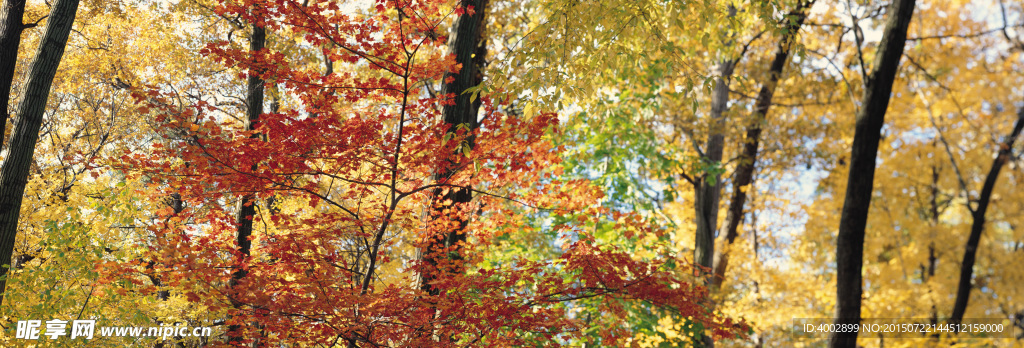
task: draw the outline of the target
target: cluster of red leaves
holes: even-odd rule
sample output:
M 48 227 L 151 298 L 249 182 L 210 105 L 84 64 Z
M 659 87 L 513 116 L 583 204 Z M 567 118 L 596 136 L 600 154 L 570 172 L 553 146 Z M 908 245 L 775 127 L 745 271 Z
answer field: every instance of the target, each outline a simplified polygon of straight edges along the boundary
M 485 120 L 476 131 L 443 124 L 437 108 L 455 96 L 426 97 L 417 81 L 436 81 L 445 71 L 458 70 L 435 31 L 456 10 L 446 1 L 377 1 L 374 15 L 347 14 L 336 2 L 259 1 L 223 2 L 217 11 L 273 29 L 303 33 L 306 41 L 343 66 L 329 76 L 290 61 L 272 48 L 252 53 L 224 41 L 208 45 L 202 53 L 246 74 L 254 74 L 280 85 L 284 93 L 301 106 L 261 115 L 254 131 L 247 131 L 217 106 L 199 102 L 181 106 L 155 87 L 134 96 L 167 133 L 149 151 L 113 159 L 124 171 L 152 179 L 156 201 L 178 193 L 187 206 L 181 213 L 166 207 L 156 212 L 161 218 L 149 228 L 153 241 L 144 260 L 104 267 L 129 274 L 160 274 L 160 283 L 214 313 L 232 313 L 230 324 L 244 325 L 243 336 L 266 343 L 327 344 L 346 341 L 359 346 L 516 346 L 541 336 L 553 346 L 579 331 L 582 324 L 557 303 L 602 296 L 639 300 L 675 309 L 726 337 L 740 331 L 727 320 L 707 313 L 705 288 L 685 283 L 655 264 L 635 260 L 627 254 L 582 241 L 569 244 L 561 257 L 543 262 L 520 260 L 513 266 L 491 269 L 472 266 L 482 260 L 481 249 L 499 235 L 520 229 L 526 216 L 516 206 L 540 206 L 569 211 L 591 209 L 603 193 L 584 180 L 560 180 L 559 151 L 544 138 L 557 133 L 554 113 L 525 119 L 503 114 L 500 107 L 485 99 Z M 471 245 L 456 246 L 463 260 L 427 269 L 407 255 L 466 218 L 470 220 Z M 253 195 L 259 205 L 251 255 L 240 255 L 236 242 L 235 202 L 240 195 Z M 472 187 L 477 197 L 472 204 L 449 206 L 446 217 L 426 222 L 422 213 L 435 189 Z M 438 296 L 425 293 L 413 284 L 418 273 L 435 271 Z M 227 285 L 239 258 L 248 274 L 234 286 Z M 265 203 L 271 201 L 304 207 L 285 211 Z M 455 168 L 455 176 L 441 180 L 433 174 Z M 622 315 L 621 309 L 610 303 L 609 315 Z M 608 329 L 609 341 L 622 332 Z M 472 149 L 466 148 L 469 135 L 474 137 Z

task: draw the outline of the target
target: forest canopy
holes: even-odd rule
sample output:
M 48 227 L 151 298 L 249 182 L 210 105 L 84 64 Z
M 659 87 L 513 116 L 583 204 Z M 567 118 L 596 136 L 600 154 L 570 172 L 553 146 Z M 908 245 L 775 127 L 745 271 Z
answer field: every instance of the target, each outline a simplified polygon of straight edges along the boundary
M 4 0 L 0 13 L 0 281 L 0 347 L 75 347 L 1007 347 L 1024 343 L 1024 193 L 1024 87 L 1024 5 L 1006 0 L 732 0 Z

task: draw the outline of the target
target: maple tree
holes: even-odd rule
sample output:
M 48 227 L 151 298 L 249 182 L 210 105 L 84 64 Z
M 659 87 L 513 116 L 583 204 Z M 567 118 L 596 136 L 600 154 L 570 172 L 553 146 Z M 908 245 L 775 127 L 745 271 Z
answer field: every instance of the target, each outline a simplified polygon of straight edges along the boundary
M 515 260 L 501 268 L 470 267 L 466 272 L 438 272 L 460 258 L 473 265 L 473 245 L 486 245 L 509 227 L 502 224 L 510 210 L 484 207 L 523 204 L 567 211 L 585 210 L 599 192 L 568 198 L 566 187 L 574 187 L 577 194 L 588 191 L 586 182 L 540 180 L 552 174 L 543 170 L 557 162 L 556 149 L 543 139 L 555 124 L 552 113 L 521 120 L 506 116 L 484 96 L 485 117 L 478 130 L 435 117 L 438 107 L 457 95 L 425 96 L 417 83 L 434 83 L 444 72 L 461 73 L 445 53 L 443 42 L 435 33 L 447 16 L 472 17 L 477 9 L 471 6 L 448 8 L 443 3 L 379 4 L 367 15 L 347 15 L 334 5 L 289 3 L 219 4 L 218 15 L 236 16 L 272 31 L 302 31 L 306 40 L 322 48 L 326 58 L 347 67 L 325 75 L 288 63 L 278 51 L 235 48 L 226 43 L 206 45 L 205 53 L 227 65 L 249 68 L 248 77 L 282 84 L 296 106 L 247 118 L 249 126 L 234 127 L 215 106 L 202 102 L 182 108 L 170 104 L 159 90 L 139 91 L 135 96 L 157 115 L 157 121 L 184 134 L 169 144 L 156 144 L 148 155 L 123 157 L 128 172 L 140 168 L 166 188 L 161 196 L 177 193 L 188 207 L 178 213 L 164 207 L 166 222 L 152 227 L 158 239 L 181 238 L 177 243 L 152 245 L 153 272 L 163 273 L 162 284 L 183 288 L 184 295 L 213 311 L 227 312 L 230 336 L 241 335 L 237 342 L 278 342 L 346 342 L 351 345 L 399 342 L 416 345 L 442 337 L 452 338 L 434 343 L 501 345 L 524 341 L 523 335 L 483 335 L 494 330 L 533 333 L 550 339 L 578 324 L 564 316 L 563 309 L 543 306 L 590 297 L 623 296 L 672 307 L 705 322 L 718 335 L 732 335 L 739 327 L 701 309 L 701 286 L 683 283 L 655 265 L 634 261 L 622 252 L 594 245 L 568 221 L 557 228 L 571 234 L 560 257 L 541 261 Z M 421 249 L 435 242 L 427 236 L 451 223 L 468 224 L 473 237 L 460 245 L 458 259 L 411 260 L 410 247 Z M 451 215 L 467 214 L 472 207 L 490 219 L 479 221 L 465 217 L 423 220 L 408 201 L 430 201 L 431 193 L 468 186 L 481 197 L 475 201 L 442 200 Z M 431 275 L 426 293 L 403 285 L 413 280 L 402 269 Z M 256 211 L 257 202 L 272 198 L 279 212 Z M 246 196 L 234 211 L 220 202 L 235 194 Z M 195 221 L 209 231 L 190 236 L 185 221 Z M 287 335 L 309 325 L 318 329 L 302 338 Z M 264 225 L 263 233 L 252 233 L 248 223 Z M 580 223 L 607 215 L 599 211 L 592 217 L 578 216 Z M 230 276 L 223 274 L 226 263 L 238 265 Z M 551 269 L 575 275 L 569 283 Z M 259 322 L 258 335 L 242 323 Z M 391 270 L 386 267 L 404 258 L 407 264 Z M 617 331 L 608 331 L 605 339 L 614 340 Z M 234 249 L 229 259 L 217 255 Z M 335 29 L 317 23 L 337 23 Z M 451 173 L 434 177 L 436 170 Z M 534 193 L 516 192 L 531 187 Z
M 139 249 L 151 240 L 137 230 L 152 220 L 150 213 L 163 200 L 150 204 L 141 193 L 144 188 L 139 181 L 130 181 L 100 165 L 107 155 L 136 149 L 148 142 L 154 131 L 148 128 L 146 118 L 136 112 L 127 89 L 143 81 L 186 89 L 205 69 L 224 70 L 216 64 L 182 55 L 189 48 L 167 37 L 181 18 L 145 2 L 117 3 L 84 1 L 55 78 L 44 117 L 25 193 L 11 268 L 4 304 L 4 326 L 13 329 L 17 320 L 40 318 L 70 318 L 83 316 L 103 319 L 113 325 L 153 323 L 151 318 L 195 320 L 204 316 L 185 306 L 177 298 L 165 296 L 168 305 L 153 304 L 150 296 L 141 296 L 119 276 L 115 277 L 116 288 L 99 286 L 102 281 L 95 262 L 113 259 L 139 259 Z M 38 18 L 51 11 L 45 4 L 29 2 L 25 18 Z M 124 346 L 138 340 L 108 337 L 91 341 L 90 345 Z M 25 30 L 23 47 L 35 47 L 42 30 Z M 33 52 L 25 50 L 20 55 L 18 76 L 23 76 Z M 154 76 L 148 68 L 161 65 L 167 73 Z M 4 345 L 20 345 L 10 332 Z M 152 30 L 140 32 L 136 27 L 143 23 Z M 167 52 L 167 56 L 134 53 Z M 219 84 L 203 84 L 209 89 Z M 15 88 L 23 85 L 16 79 Z

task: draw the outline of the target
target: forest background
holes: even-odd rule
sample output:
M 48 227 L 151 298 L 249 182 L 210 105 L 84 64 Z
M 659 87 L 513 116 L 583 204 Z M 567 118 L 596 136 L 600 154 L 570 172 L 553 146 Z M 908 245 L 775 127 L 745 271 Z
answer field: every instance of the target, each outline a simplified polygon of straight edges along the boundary
M 1024 346 L 1024 193 L 1016 188 L 1024 176 L 1020 135 L 1024 122 L 1024 8 L 1020 2 L 997 0 L 773 0 L 769 1 L 623 0 L 320 0 L 40 1 L 4 0 L 0 22 L 0 96 L 4 111 L 0 179 L 0 259 L 4 260 L 0 317 L 2 346 L 271 347 L 760 346 Z M 902 338 L 863 334 L 801 334 L 800 317 L 841 324 L 865 318 L 900 318 L 938 325 L 990 318 L 1006 326 L 1004 334 L 939 334 Z M 19 321 L 93 319 L 101 326 L 212 326 L 211 337 L 112 337 L 17 339 Z

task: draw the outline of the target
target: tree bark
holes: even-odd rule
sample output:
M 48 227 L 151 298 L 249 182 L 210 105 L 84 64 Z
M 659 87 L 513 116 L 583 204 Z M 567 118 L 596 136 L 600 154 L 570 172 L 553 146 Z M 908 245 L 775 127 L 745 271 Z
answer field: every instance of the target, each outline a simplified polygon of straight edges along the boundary
M 806 12 L 815 1 L 811 0 L 802 2 L 782 20 L 787 30 L 777 46 L 768 73 L 767 79 L 759 91 L 754 107 L 754 118 L 748 126 L 742 152 L 739 158 L 739 162 L 733 175 L 732 184 L 733 190 L 724 225 L 725 242 L 723 248 L 716 250 L 714 273 L 712 284 L 715 289 L 720 288 L 724 280 L 724 276 L 729 260 L 729 251 L 738 235 L 738 227 L 742 223 L 747 195 L 746 191 L 752 187 L 754 170 L 758 155 L 758 148 L 763 125 L 770 107 L 775 90 L 789 56 L 793 42 L 803 23 L 806 18 Z
M 721 187 L 720 174 L 709 178 L 706 174 L 701 176 L 694 183 L 694 194 L 696 225 L 694 256 L 694 263 L 711 270 L 714 251 L 714 233 L 717 229 L 717 221 Z M 724 135 L 721 129 L 724 125 L 724 114 L 728 107 L 729 95 L 729 85 L 738 59 L 729 58 L 720 60 L 716 72 L 718 74 L 712 94 L 710 116 L 712 122 L 709 131 L 710 135 L 706 142 L 701 160 L 707 164 L 717 164 L 721 162 L 724 145 Z M 735 16 L 736 8 L 729 6 L 729 17 Z
M 714 232 L 717 228 L 718 207 L 720 202 L 721 180 L 720 175 L 715 175 L 712 179 L 702 175 L 695 183 L 695 210 L 697 230 L 695 240 L 694 259 L 697 264 L 711 269 L 714 251 Z M 705 151 L 702 160 L 708 163 L 721 163 L 724 144 L 724 134 L 721 133 L 720 129 L 724 122 L 723 114 L 727 108 L 729 88 L 729 84 L 736 62 L 732 60 L 722 60 L 718 69 L 719 74 L 712 96 L 712 102 L 710 115 L 713 122 L 711 134 L 705 145 Z
M 0 261 L 3 265 L 0 269 L 0 304 L 6 287 L 6 276 L 11 260 L 16 237 L 21 205 L 38 137 L 52 82 L 62 57 L 79 4 L 79 0 L 56 0 L 52 7 L 42 39 L 29 69 L 25 90 L 19 103 L 17 116 L 8 147 L 9 153 L 0 170 Z
M 178 193 L 173 193 L 168 198 L 166 202 L 173 210 L 173 216 L 178 216 L 183 211 L 184 203 L 180 194 Z M 164 289 L 157 292 L 156 299 L 159 301 L 164 302 L 169 300 L 170 290 Z M 155 274 L 149 277 L 154 287 L 161 287 L 164 285 L 160 277 Z M 164 348 L 169 347 L 172 345 L 162 340 L 155 343 L 153 348 Z M 147 262 L 147 271 L 152 272 L 155 265 L 155 263 L 151 260 Z M 165 323 L 158 318 L 155 321 L 159 327 Z
M 922 269 L 922 283 L 926 285 L 934 277 L 937 264 L 937 258 L 934 240 L 935 237 L 934 232 L 938 228 L 940 211 L 938 202 L 940 173 L 937 167 L 932 165 L 932 178 L 929 220 L 929 226 L 932 230 L 931 240 L 928 249 L 928 262 L 927 267 Z M 930 323 L 934 325 L 938 324 L 938 312 L 934 300 L 932 300 Z
M 721 174 L 715 174 L 710 177 L 706 173 L 701 175 L 693 182 L 694 188 L 694 200 L 696 227 L 695 235 L 694 262 L 700 267 L 699 272 L 706 283 L 710 283 L 709 276 L 713 270 L 714 243 L 719 209 L 721 189 Z M 705 144 L 701 161 L 708 165 L 721 163 L 724 147 L 724 136 L 722 129 L 725 123 L 724 114 L 728 108 L 729 96 L 729 86 L 738 58 L 729 57 L 719 61 L 716 71 L 718 75 L 712 92 L 711 101 L 709 136 Z M 714 342 L 712 336 L 702 335 L 701 339 L 703 348 L 714 348 Z M 728 17 L 733 18 L 738 10 L 731 4 L 728 8 Z M 728 41 L 726 45 L 732 45 Z
M 857 115 L 846 191 L 837 240 L 837 306 L 835 324 L 859 324 L 861 317 L 862 276 L 863 251 L 866 225 L 870 206 L 878 147 L 885 116 L 891 95 L 892 87 L 904 49 L 907 30 L 914 10 L 915 0 L 894 0 L 888 11 L 888 16 L 871 72 L 866 77 L 862 106 Z M 832 333 L 828 347 L 856 347 L 858 332 Z
M 961 265 L 961 272 L 950 322 L 956 324 L 962 322 L 967 306 L 972 286 L 973 268 L 981 236 L 984 229 L 986 211 L 990 203 L 992 193 L 1002 167 L 1005 165 L 1011 154 L 1015 142 L 1024 127 L 1024 106 L 1018 110 L 1018 117 L 1014 127 L 1010 134 L 1000 146 L 998 153 L 985 179 L 978 201 L 978 205 L 972 212 L 972 224 Z
M 10 93 L 13 82 L 20 42 L 20 35 L 25 26 L 22 22 L 26 0 L 5 0 L 0 13 L 0 144 L 5 140 Z
M 481 103 L 480 97 L 472 100 L 470 93 L 464 93 L 468 88 L 479 85 L 483 79 L 486 52 L 485 27 L 485 14 L 489 0 L 461 0 L 458 5 L 464 8 L 472 5 L 476 13 L 461 15 L 453 25 L 448 44 L 449 52 L 454 55 L 457 63 L 462 65 L 458 73 L 445 72 L 443 82 L 441 90 L 442 95 L 454 95 L 454 104 L 445 105 L 442 111 L 444 123 L 450 127 L 449 132 L 454 133 L 458 125 L 465 125 L 474 131 L 478 126 L 478 114 Z M 422 292 L 436 296 L 442 292 L 433 282 L 445 274 L 457 274 L 465 271 L 458 248 L 460 243 L 466 241 L 469 216 L 461 211 L 472 198 L 472 189 L 468 187 L 441 187 L 433 191 L 433 199 L 428 218 L 432 221 L 440 221 L 454 222 L 454 226 L 438 234 L 428 233 L 426 243 L 419 252 L 421 268 L 416 284 Z M 440 183 L 446 183 L 458 172 L 454 162 L 449 161 L 446 168 L 435 173 L 435 179 Z M 449 340 L 449 337 L 436 337 L 433 326 L 424 329 L 438 340 Z M 467 146 L 473 146 L 473 138 L 469 137 Z
M 243 306 L 235 290 L 239 283 L 247 276 L 248 272 L 244 265 L 244 261 L 251 255 L 251 238 L 253 230 L 253 222 L 256 212 L 256 196 L 251 193 L 246 193 L 239 196 L 236 218 L 236 244 L 241 257 L 237 261 L 229 283 L 232 296 L 231 302 L 236 311 L 241 311 Z M 247 81 L 247 117 L 244 125 L 247 130 L 254 130 L 261 114 L 263 113 L 264 91 L 265 81 L 260 78 L 258 72 L 251 71 Z M 264 26 L 252 25 L 253 31 L 250 41 L 250 51 L 254 54 L 264 48 L 266 40 L 266 32 Z M 233 324 L 228 327 L 229 335 L 228 342 L 232 344 L 240 344 L 243 340 L 241 333 L 242 327 L 238 324 Z M 259 134 L 253 134 L 251 138 L 259 138 Z M 254 171 L 258 168 L 254 164 L 250 169 Z
M 446 72 L 443 79 L 453 81 L 442 85 L 442 95 L 455 94 L 455 104 L 445 105 L 442 111 L 445 123 L 450 126 L 450 132 L 454 132 L 456 126 L 464 124 L 475 130 L 478 125 L 477 117 L 481 102 L 479 98 L 471 101 L 471 95 L 463 92 L 470 87 L 477 86 L 482 82 L 486 52 L 485 31 L 485 14 L 488 0 L 462 0 L 459 5 L 463 7 L 473 6 L 476 13 L 461 15 L 452 27 L 452 33 L 449 39 L 449 50 L 462 67 L 461 71 L 457 73 Z M 439 289 L 430 284 L 442 270 L 438 269 L 440 258 L 446 257 L 453 260 L 461 260 L 457 252 L 442 254 L 444 250 L 457 247 L 458 243 L 466 240 L 468 217 L 459 215 L 456 210 L 472 200 L 472 192 L 470 187 L 449 187 L 437 189 L 433 192 L 435 205 L 429 217 L 433 220 L 440 218 L 450 218 L 458 220 L 457 226 L 441 235 L 430 240 L 421 252 L 421 260 L 426 268 L 437 272 L 425 271 L 421 272 L 418 283 L 421 290 L 434 295 L 439 294 Z M 456 174 L 456 169 L 449 164 L 449 168 L 436 174 L 438 182 L 446 182 Z M 444 207 L 439 202 L 451 201 Z

